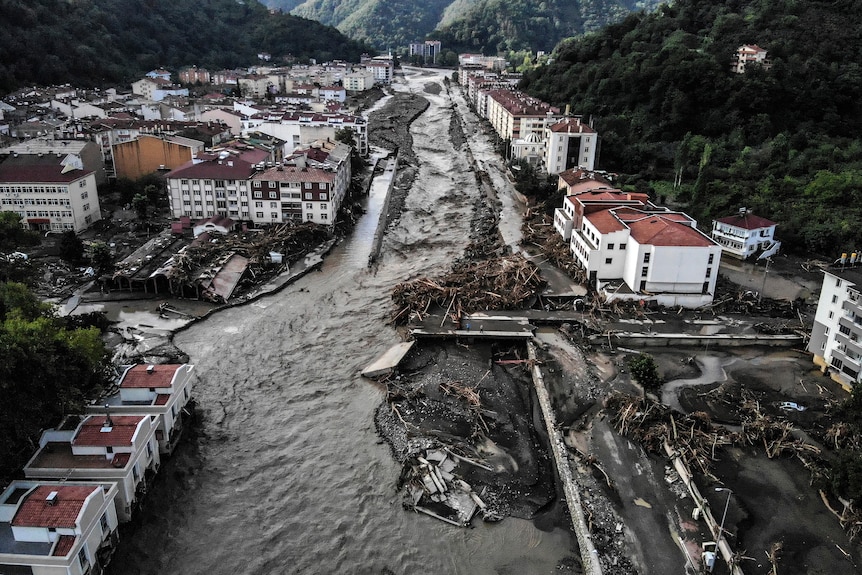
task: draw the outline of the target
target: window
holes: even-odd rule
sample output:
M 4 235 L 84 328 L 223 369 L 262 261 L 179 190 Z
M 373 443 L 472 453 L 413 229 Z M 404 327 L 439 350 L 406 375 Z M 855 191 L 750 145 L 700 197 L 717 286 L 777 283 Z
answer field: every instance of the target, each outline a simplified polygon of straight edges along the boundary
M 107 517 L 107 513 L 103 513 L 100 519 L 100 523 L 103 534 L 107 534 L 109 531 L 109 526 Z
M 710 278 L 711 277 L 711 273 L 712 269 L 711 268 L 707 268 L 706 273 L 706 278 Z
M 649 253 L 645 253 L 644 256 L 643 261 L 645 264 L 650 262 L 651 254 Z
M 279 207 L 279 203 L 277 202 L 270 202 L 269 205 L 271 209 L 276 209 Z
M 614 243 L 611 243 L 607 244 L 607 249 L 609 250 L 613 250 L 615 246 L 615 244 Z
M 270 216 L 272 220 L 276 220 L 280 217 L 279 216 L 278 212 L 271 212 Z
M 311 189 L 312 185 L 311 182 L 304 182 L 304 188 L 307 189 Z
M 626 243 L 622 243 L 619 245 L 619 249 L 621 250 L 625 250 L 626 248 Z
M 321 220 L 328 220 L 328 214 L 324 213 L 320 214 Z
M 79 562 L 82 570 L 86 572 L 88 565 L 89 567 L 89 562 L 87 556 L 86 548 L 86 544 L 84 544 L 79 552 L 78 557 Z
M 709 265 L 713 264 L 714 260 L 714 254 L 709 254 L 708 261 L 708 265 Z
M 261 182 L 260 180 L 256 180 L 255 182 L 254 180 L 253 187 L 256 188 L 260 188 L 261 186 Z
M 825 327 L 824 331 L 824 335 L 829 335 L 830 331 L 830 329 L 829 327 Z
M 643 292 L 644 291 L 646 290 L 646 281 L 641 281 L 640 284 L 639 291 Z
M 310 193 L 305 193 L 305 198 L 306 200 L 310 200 L 313 199 L 313 195 Z
M 836 287 L 841 287 L 841 283 L 842 283 L 840 278 L 838 279 L 836 279 Z
M 643 266 L 641 272 L 641 277 L 647 277 L 648 273 L 648 266 Z
M 834 312 L 832 311 L 830 311 L 828 315 L 828 318 L 831 319 L 834 317 Z
M 258 201 L 254 202 L 256 208 L 263 208 L 263 202 L 261 201 Z
M 87 199 L 88 197 L 88 191 L 87 193 L 86 191 L 81 193 L 81 199 Z
M 277 186 L 276 182 L 274 181 L 270 181 L 268 184 L 269 188 L 276 188 Z
M 320 200 L 324 201 L 328 199 L 328 198 L 326 193 L 320 193 L 319 198 Z
M 257 199 L 262 198 L 262 192 L 258 191 L 256 191 L 253 193 L 253 197 Z
M 83 207 L 83 211 L 89 211 L 90 207 L 90 205 L 88 204 L 84 204 Z
M 605 260 L 605 264 L 612 264 L 613 258 L 606 258 Z
M 256 218 L 261 219 L 263 219 L 263 212 L 256 212 Z
M 849 327 L 843 325 L 839 325 L 839 332 L 845 335 L 849 335 L 851 331 Z M 830 318 L 832 317 L 830 314 Z
M 313 218 L 313 214 L 309 213 L 308 213 L 306 217 L 307 220 L 312 220 Z
M 111 446 L 106 446 L 106 453 L 110 454 L 113 453 L 113 447 Z
M 836 302 L 837 304 L 838 297 L 837 295 L 833 295 L 832 298 L 831 303 L 835 304 Z
M 314 206 L 313 205 L 312 203 L 306 203 L 306 209 L 308 210 L 312 210 Z
M 153 450 L 152 445 L 149 441 L 147 444 L 147 453 L 148 459 L 151 459 L 153 455 Z

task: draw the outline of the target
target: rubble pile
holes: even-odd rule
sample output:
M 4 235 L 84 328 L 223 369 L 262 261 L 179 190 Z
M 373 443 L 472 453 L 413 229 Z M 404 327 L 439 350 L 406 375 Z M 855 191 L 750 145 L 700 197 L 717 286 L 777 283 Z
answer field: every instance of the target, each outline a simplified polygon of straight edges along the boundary
M 250 232 L 220 237 L 211 241 L 191 245 L 174 257 L 174 261 L 169 275 L 170 279 L 181 282 L 191 282 L 196 278 L 198 271 L 223 260 L 231 254 L 238 254 L 248 258 L 252 273 L 258 278 L 264 267 L 270 260 L 270 252 L 276 252 L 283 255 L 282 261 L 289 263 L 295 262 L 328 238 L 329 234 L 325 227 L 310 223 L 304 223 L 299 225 L 287 224 L 274 225 L 262 231 Z
M 443 309 L 457 321 L 463 314 L 492 309 L 498 310 L 526 308 L 545 285 L 537 267 L 520 255 L 509 255 L 495 259 L 458 263 L 453 270 L 438 280 L 425 277 L 396 285 L 391 296 L 397 310 L 393 317 L 393 322 L 403 324 L 411 319 L 422 318 L 434 304 Z
M 478 345 L 469 349 L 444 345 L 418 346 L 401 364 L 401 374 L 386 379 L 387 399 L 375 412 L 375 424 L 379 434 L 389 443 L 395 457 L 403 466 L 399 487 L 403 489 L 405 507 L 457 525 L 466 525 L 474 514 L 480 512 L 484 521 L 497 521 L 508 515 L 529 518 L 556 498 L 550 461 L 532 424 L 530 390 L 526 373 L 518 366 L 511 368 L 496 363 L 495 358 L 514 358 L 512 349 L 499 349 L 493 344 Z
M 530 208 L 524 218 L 522 231 L 525 244 L 531 244 L 539 248 L 543 256 L 556 267 L 563 271 L 576 282 L 587 285 L 588 281 L 586 273 L 578 264 L 573 257 L 568 243 L 555 230 L 552 217 L 547 212 L 547 203 L 542 203 Z

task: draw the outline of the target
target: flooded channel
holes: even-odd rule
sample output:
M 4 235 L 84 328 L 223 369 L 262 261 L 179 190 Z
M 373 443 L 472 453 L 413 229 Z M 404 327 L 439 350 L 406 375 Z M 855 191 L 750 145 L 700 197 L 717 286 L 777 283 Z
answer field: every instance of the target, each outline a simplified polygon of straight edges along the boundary
M 354 233 L 331 253 L 320 272 L 314 272 L 280 292 L 245 306 L 220 312 L 177 335 L 174 342 L 189 355 L 198 372 L 195 394 L 202 419 L 199 433 L 189 437 L 166 465 L 134 527 L 127 532 L 111 567 L 114 574 L 359 573 L 553 573 L 560 562 L 575 554 L 573 536 L 566 530 L 540 531 L 530 521 L 508 518 L 498 524 L 476 523 L 476 529 L 459 529 L 403 510 L 395 487 L 400 469 L 374 429 L 373 412 L 383 397 L 381 389 L 358 375 L 361 368 L 400 338 L 385 322 L 390 312 L 389 290 L 397 282 L 445 269 L 467 244 L 472 202 L 478 192 L 463 155 L 453 150 L 448 134 L 451 106 L 444 89 L 438 95 L 422 92 L 427 81 L 442 84 L 444 73 L 409 80 L 407 87 L 429 99 L 432 105 L 411 127 L 421 168 L 399 222 L 387 234 L 376 271 L 366 267 L 381 191 L 373 187 L 368 211 Z

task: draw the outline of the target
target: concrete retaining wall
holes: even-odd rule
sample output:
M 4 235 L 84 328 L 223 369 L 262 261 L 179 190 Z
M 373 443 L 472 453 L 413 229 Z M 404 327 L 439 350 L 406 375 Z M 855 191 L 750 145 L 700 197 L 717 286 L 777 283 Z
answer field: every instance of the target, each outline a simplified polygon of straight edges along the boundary
M 550 444 L 572 520 L 573 526 L 579 546 L 585 575 L 603 575 L 598 556 L 589 531 L 583 509 L 577 483 L 572 473 L 567 450 L 561 433 L 557 425 L 549 394 L 545 386 L 542 374 L 537 362 L 535 346 L 532 342 L 527 342 L 528 356 L 533 363 L 531 371 L 534 384 L 547 430 Z

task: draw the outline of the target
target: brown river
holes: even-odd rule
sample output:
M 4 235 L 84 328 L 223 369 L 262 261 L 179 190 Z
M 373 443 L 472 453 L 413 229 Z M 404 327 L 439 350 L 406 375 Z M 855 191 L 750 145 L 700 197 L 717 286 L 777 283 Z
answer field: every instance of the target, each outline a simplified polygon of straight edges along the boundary
M 188 354 L 198 373 L 195 392 L 200 418 L 199 431 L 188 435 L 176 453 L 165 465 L 138 519 L 126 530 L 110 569 L 113 574 L 149 574 L 216 575 L 285 573 L 510 574 L 552 573 L 576 553 L 574 539 L 568 529 L 540 530 L 531 521 L 509 518 L 495 525 L 475 521 L 475 529 L 461 529 L 403 510 L 396 486 L 400 469 L 374 429 L 373 412 L 384 397 L 380 388 L 358 375 L 363 367 L 400 338 L 385 322 L 391 311 L 389 293 L 394 283 L 444 270 L 466 246 L 472 203 L 478 192 L 462 151 L 455 150 L 447 134 L 453 103 L 444 89 L 437 95 L 422 91 L 428 81 L 442 84 L 445 72 L 406 76 L 394 89 L 420 92 L 432 104 L 411 126 L 420 169 L 399 221 L 387 232 L 376 271 L 366 267 L 383 192 L 375 187 L 368 201 L 368 211 L 352 234 L 329 254 L 320 272 L 313 272 L 279 292 L 247 305 L 220 312 L 176 335 L 175 343 Z M 490 167 L 495 160 L 490 142 L 477 130 L 467 130 L 474 156 Z M 510 200 L 502 198 L 504 220 L 513 213 Z M 459 111 L 467 112 L 460 94 L 452 90 Z

